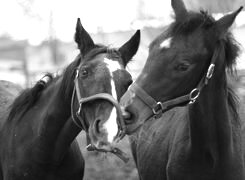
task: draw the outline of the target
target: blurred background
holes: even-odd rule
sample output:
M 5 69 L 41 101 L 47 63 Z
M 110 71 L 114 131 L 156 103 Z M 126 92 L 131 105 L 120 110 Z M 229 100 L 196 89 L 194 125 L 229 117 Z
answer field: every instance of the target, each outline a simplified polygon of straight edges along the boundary
M 90 34 L 96 43 L 100 43 L 114 47 L 119 47 L 127 41 L 134 33 L 137 29 L 141 29 L 141 42 L 139 50 L 133 61 L 127 66 L 134 79 L 139 74 L 144 64 L 147 57 L 149 43 L 172 21 L 173 13 L 169 0 L 72 0 L 9 0 L 5 1 L 1 0 L 0 3 L 0 79 L 14 82 L 18 84 L 23 88 L 30 87 L 47 72 L 57 72 L 65 67 L 72 61 L 78 53 L 73 38 L 77 18 L 80 17 L 84 27 Z M 84 134 L 81 133 L 78 138 L 86 161 L 85 175 L 84 179 L 90 180 L 97 179 L 109 180 L 112 179 L 127 179 L 131 180 L 138 179 L 137 172 L 132 158 L 129 163 L 125 164 L 113 155 L 108 155 L 94 152 L 92 153 L 85 150 L 85 143 Z M 245 97 L 245 55 L 244 51 L 245 43 L 245 10 L 238 16 L 232 28 L 236 40 L 240 43 L 242 51 L 240 56 L 237 60 L 237 78 L 233 81 L 243 104 Z M 191 10 L 206 10 L 217 18 L 221 17 L 224 14 L 235 10 L 242 5 L 245 6 L 245 0 L 184 0 L 187 8 Z M 120 143 L 120 147 L 129 154 L 131 155 L 127 138 Z

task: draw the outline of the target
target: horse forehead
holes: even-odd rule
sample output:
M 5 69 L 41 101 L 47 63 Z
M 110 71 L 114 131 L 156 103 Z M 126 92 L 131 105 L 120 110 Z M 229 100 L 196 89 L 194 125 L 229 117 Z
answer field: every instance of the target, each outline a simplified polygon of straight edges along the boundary
M 104 59 L 105 65 L 106 63 L 106 66 L 113 77 L 113 72 L 118 71 L 116 70 L 121 70 L 122 68 L 121 64 L 117 61 L 110 59 L 109 59 L 105 57 Z
M 173 44 L 174 48 L 179 50 L 184 54 L 189 54 L 189 56 L 193 55 L 197 55 L 200 54 L 205 55 L 207 52 L 207 46 L 205 42 L 201 37 L 196 35 L 197 34 L 192 34 L 194 35 L 188 35 L 190 36 L 179 39 L 176 39 L 175 43 L 174 41 Z

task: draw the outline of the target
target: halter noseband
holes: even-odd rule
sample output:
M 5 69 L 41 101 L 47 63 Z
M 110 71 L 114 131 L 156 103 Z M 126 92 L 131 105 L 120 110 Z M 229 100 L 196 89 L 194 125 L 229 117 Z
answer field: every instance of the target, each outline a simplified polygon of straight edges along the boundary
M 196 87 L 197 88 L 192 89 L 190 93 L 173 99 L 165 101 L 166 102 L 157 101 L 135 83 L 131 84 L 130 90 L 134 92 L 136 96 L 138 96 L 141 101 L 142 101 L 152 110 L 153 116 L 156 119 L 161 117 L 163 113 L 172 108 L 183 103 L 191 104 L 195 103 L 201 92 L 203 88 L 207 85 L 213 74 L 215 66 L 215 62 L 220 51 L 220 46 L 218 46 L 215 50 L 208 69 L 206 73 L 202 78 Z
M 82 107 L 84 103 L 91 101 L 97 100 L 98 99 L 102 99 L 108 101 L 116 108 L 118 115 L 118 122 L 119 130 L 116 136 L 116 139 L 120 140 L 121 139 L 125 136 L 125 128 L 126 130 L 125 124 L 123 120 L 122 113 L 119 103 L 115 100 L 111 94 L 107 93 L 100 93 L 87 97 L 83 98 L 81 95 L 80 90 L 78 78 L 79 76 L 79 66 L 76 71 L 76 75 L 74 81 L 74 87 L 73 92 L 71 105 L 71 109 L 72 119 L 75 124 L 80 128 L 86 131 L 87 134 L 88 132 L 88 125 L 86 124 L 85 117 L 81 115 L 82 111 Z M 74 109 L 73 107 L 74 105 L 75 93 L 78 101 L 79 107 L 74 116 Z M 88 143 L 87 149 L 91 148 L 91 144 Z M 90 140 L 87 136 L 87 140 L 90 141 Z

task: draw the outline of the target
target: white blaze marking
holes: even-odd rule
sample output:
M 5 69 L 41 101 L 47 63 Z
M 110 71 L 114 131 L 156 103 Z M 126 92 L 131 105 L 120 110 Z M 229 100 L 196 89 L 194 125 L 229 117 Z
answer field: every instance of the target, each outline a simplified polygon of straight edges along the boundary
M 160 48 L 170 48 L 172 38 L 170 37 L 166 39 L 160 44 Z
M 122 69 L 122 67 L 119 63 L 118 61 L 114 61 L 107 58 L 104 58 L 104 62 L 106 63 L 109 70 L 111 74 L 112 77 L 112 74 L 114 71 Z
M 108 142 L 112 143 L 118 131 L 118 127 L 116 119 L 117 119 L 117 112 L 115 107 L 113 107 L 113 108 L 110 115 L 109 119 L 105 122 L 103 126 L 105 126 L 103 127 L 107 130 L 108 136 Z
M 113 108 L 110 115 L 109 119 L 104 123 L 104 126 L 107 131 L 108 135 L 108 140 L 109 142 L 113 142 L 113 140 L 116 135 L 118 131 L 117 118 L 117 111 L 115 107 L 113 107 Z M 117 70 L 122 69 L 121 65 L 116 61 L 111 60 L 107 58 L 104 58 L 104 62 L 106 63 L 110 73 L 111 77 L 111 88 L 112 96 L 116 99 L 117 99 L 117 95 L 116 90 L 115 83 L 113 79 L 113 72 Z

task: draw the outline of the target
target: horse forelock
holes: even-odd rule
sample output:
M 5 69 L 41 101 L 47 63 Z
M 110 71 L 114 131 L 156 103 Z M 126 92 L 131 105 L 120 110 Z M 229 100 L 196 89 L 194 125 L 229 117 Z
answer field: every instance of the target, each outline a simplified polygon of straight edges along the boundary
M 215 22 L 214 18 L 207 13 L 208 12 L 200 11 L 199 13 L 197 12 L 189 12 L 187 17 L 183 18 L 182 21 L 178 21 L 176 20 L 164 29 L 164 31 L 157 37 L 153 40 L 149 47 L 150 49 L 154 46 L 156 45 L 160 45 L 163 41 L 169 38 L 176 37 L 180 35 L 184 35 L 184 36 L 188 35 L 196 30 L 196 29 L 201 28 L 206 28 L 211 27 L 214 23 Z
M 183 35 L 187 35 L 192 33 L 196 30 L 200 28 L 204 30 L 208 31 L 209 28 L 213 27 L 215 23 L 215 19 L 205 11 L 200 11 L 200 13 L 193 12 L 189 12 L 188 16 L 182 21 L 176 21 L 168 28 L 169 36 L 178 36 L 179 34 Z M 230 71 L 231 70 L 233 69 L 235 64 L 236 64 L 236 59 L 238 55 L 240 50 L 238 44 L 235 40 L 232 35 L 229 31 L 226 33 L 224 37 L 220 38 L 218 32 L 216 28 L 212 28 L 212 29 L 211 33 L 216 36 L 217 40 L 217 41 L 215 41 L 212 36 L 205 35 L 206 39 L 208 39 L 209 44 L 207 45 L 210 47 L 214 47 L 216 46 L 218 41 L 222 41 L 224 47 L 225 57 L 226 69 L 227 67 Z
M 170 32 L 172 36 L 178 35 L 180 34 L 187 35 L 199 28 L 203 28 L 206 29 L 214 25 L 215 21 L 213 17 L 206 12 L 202 11 L 198 12 L 189 12 L 187 16 L 188 17 L 183 18 L 183 20 L 181 21 L 174 21 L 170 26 L 171 29 Z

